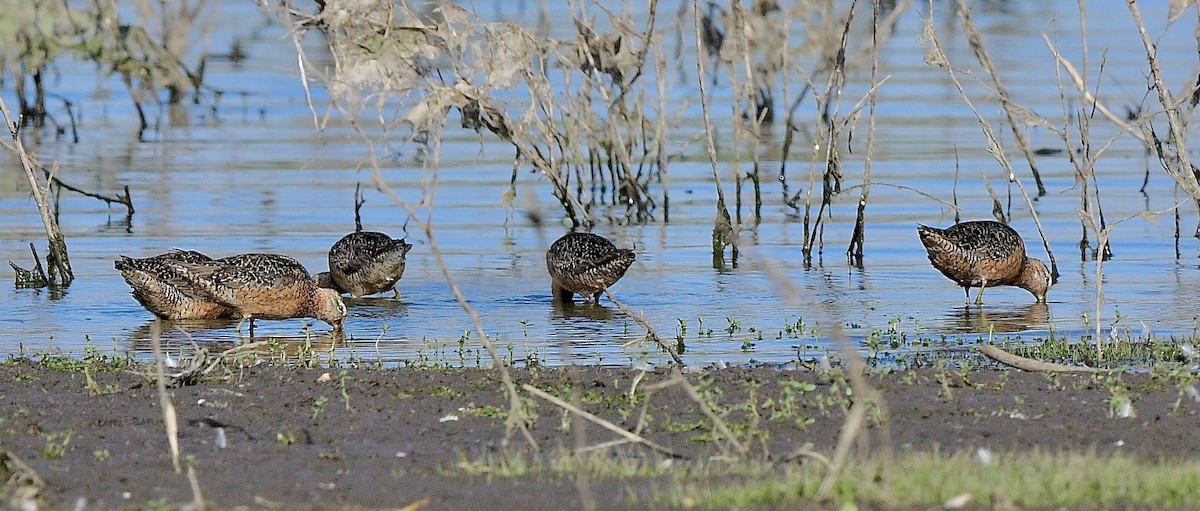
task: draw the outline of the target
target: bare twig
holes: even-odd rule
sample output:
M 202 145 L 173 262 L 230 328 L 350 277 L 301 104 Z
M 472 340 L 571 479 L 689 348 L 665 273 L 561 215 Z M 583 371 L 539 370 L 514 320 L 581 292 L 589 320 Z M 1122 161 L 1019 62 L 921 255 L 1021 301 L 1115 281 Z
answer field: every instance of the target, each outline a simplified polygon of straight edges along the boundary
M 173 469 L 177 474 L 182 472 L 179 456 L 178 427 L 176 412 L 166 389 L 166 381 L 165 368 L 160 341 L 161 327 L 161 320 L 156 318 L 151 325 L 151 343 L 155 360 L 156 374 L 156 383 L 160 406 L 162 410 L 169 447 Z
M 43 167 L 42 170 L 48 182 L 58 187 L 89 197 L 104 201 L 107 205 L 118 204 L 124 205 L 127 211 L 126 218 L 130 220 L 135 212 L 131 199 L 128 185 L 123 186 L 124 192 L 123 196 L 119 191 L 115 196 L 108 196 L 87 191 L 65 183 L 50 170 Z
M 840 99 L 845 81 L 846 55 L 849 43 L 849 36 L 857 1 L 853 0 L 847 9 L 845 16 L 839 21 L 840 33 L 838 43 L 829 59 L 830 72 L 823 92 L 817 95 L 819 109 L 822 113 L 823 127 L 819 144 L 814 144 L 814 164 L 817 159 L 817 152 L 824 149 L 822 174 L 821 203 L 809 229 L 811 202 L 806 202 L 804 225 L 804 242 L 802 246 L 802 252 L 806 266 L 812 263 L 812 252 L 815 247 L 820 253 L 823 248 L 822 238 L 824 231 L 824 216 L 831 205 L 834 195 L 841 192 L 842 169 L 840 152 L 838 146 L 841 130 L 847 125 L 839 116 L 841 104 Z M 811 197 L 816 170 L 815 165 L 810 171 L 809 197 Z
M 187 468 L 187 478 L 193 495 L 192 508 L 198 511 L 204 511 L 206 507 L 194 466 L 193 467 L 190 463 Z
M 818 499 L 828 497 L 834 483 L 845 466 L 846 457 L 852 444 L 866 434 L 866 420 L 868 410 L 873 408 L 881 415 L 886 415 L 886 404 L 882 396 L 862 375 L 865 365 L 844 334 L 839 325 L 835 323 L 830 334 L 833 341 L 838 345 L 844 359 L 849 361 L 849 377 L 854 397 L 854 401 L 846 416 L 838 444 L 835 448 L 834 457 L 825 464 L 830 468 L 817 493 Z M 801 290 L 771 259 L 757 257 L 753 251 L 748 251 L 747 255 L 757 262 L 770 279 L 779 289 L 778 291 L 791 306 L 798 307 Z M 890 443 L 884 442 L 884 459 L 886 464 L 890 464 L 892 456 Z M 880 430 L 885 437 L 891 437 L 884 421 Z
M 746 456 L 749 451 L 749 445 L 738 441 L 736 436 L 726 423 L 713 409 L 713 404 L 701 396 L 696 390 L 683 376 L 676 368 L 673 372 L 673 379 L 677 381 L 689 397 L 699 405 L 700 410 L 713 424 L 715 429 L 724 438 L 724 442 L 717 442 L 727 456 L 729 455 L 727 445 L 732 445 L 736 450 L 736 454 L 740 457 Z
M 1193 88 L 1191 93 L 1183 95 L 1182 99 L 1175 99 L 1165 84 L 1157 56 L 1157 46 L 1149 37 L 1139 9 L 1136 0 L 1127 0 L 1128 8 L 1135 23 L 1145 51 L 1153 88 L 1157 92 L 1159 101 L 1167 120 L 1169 130 L 1168 137 L 1173 150 L 1168 152 L 1153 131 L 1144 123 L 1142 130 L 1146 133 L 1164 168 L 1196 202 L 1200 208 L 1200 173 L 1190 162 L 1190 157 L 1187 150 L 1187 119 L 1180 107 L 1192 98 L 1197 89 Z M 1196 236 L 1200 237 L 1200 226 L 1197 226 Z
M 1078 372 L 1089 373 L 1104 372 L 1104 369 L 1079 366 L 1069 366 L 1061 364 L 1041 361 L 1020 356 L 1011 353 L 991 344 L 981 343 L 978 348 L 982 354 L 1003 364 L 1027 371 L 1036 372 Z
M 361 183 L 356 183 L 355 193 L 354 208 L 355 232 L 360 232 L 363 230 L 361 218 L 361 207 L 365 204 L 366 200 L 361 190 Z
M 649 323 L 641 315 L 636 313 L 615 298 L 608 289 L 604 289 L 605 294 L 613 304 L 647 331 L 647 337 L 654 341 L 662 350 L 666 352 L 678 366 L 684 366 L 686 365 L 676 351 L 660 337 Z
M 35 265 L 33 270 L 27 270 L 10 261 L 8 262 L 15 272 L 15 284 L 17 288 L 42 288 L 49 285 L 49 281 L 42 266 L 41 261 L 38 255 L 34 243 L 29 244 Z
M 407 211 L 408 215 L 425 234 L 432 255 L 458 304 L 471 319 L 475 331 L 492 360 L 494 369 L 500 374 L 510 400 L 510 408 L 506 423 L 509 431 L 519 430 L 531 448 L 538 449 L 538 444 L 528 429 L 529 415 L 513 380 L 493 342 L 487 335 L 478 314 L 463 295 L 445 263 L 433 232 L 432 219 L 420 220 L 414 207 L 398 196 L 382 178 L 382 173 L 376 156 L 374 143 L 359 128 L 361 134 L 371 149 L 371 163 L 374 167 L 373 181 L 374 185 Z M 438 185 L 438 174 L 436 170 L 426 193 L 431 217 L 432 213 L 432 201 Z M 431 159 L 425 162 L 436 167 L 439 160 L 440 137 L 435 137 L 434 148 Z
M 47 257 L 47 264 L 49 271 L 49 279 L 52 284 L 57 278 L 57 283 L 64 287 L 69 286 L 74 279 L 70 264 L 65 239 L 51 210 L 47 195 L 48 187 L 43 187 L 36 176 L 34 159 L 25 149 L 19 133 L 18 125 L 14 121 L 2 96 L 0 96 L 0 111 L 3 115 L 4 121 L 12 140 L 12 145 L 4 144 L 5 148 L 17 154 L 25 171 L 47 235 L 49 250 Z
M 679 454 L 668 448 L 624 429 L 604 419 L 594 415 L 529 384 L 523 384 L 521 387 L 532 394 L 587 420 L 619 435 L 629 441 L 645 445 L 654 450 L 672 457 L 683 458 Z
M 876 95 L 874 91 L 879 82 L 878 71 L 878 42 L 880 23 L 880 0 L 873 0 L 873 13 L 872 48 L 876 50 L 871 52 L 871 76 L 872 90 L 869 94 L 869 107 L 866 157 L 863 164 L 863 181 L 856 214 L 856 219 L 847 253 L 851 264 L 862 268 L 864 254 L 865 234 L 865 213 L 871 185 L 871 164 L 875 137 L 876 115 Z
M 704 59 L 696 58 L 697 77 L 705 137 L 706 150 L 715 184 L 717 199 L 712 237 L 712 244 L 713 252 L 712 256 L 714 268 L 722 265 L 724 247 L 731 243 L 731 239 L 735 233 L 725 199 L 723 187 L 718 168 L 714 129 L 710 116 L 708 98 L 705 83 Z M 702 46 L 701 22 L 699 0 L 692 0 L 695 27 L 694 34 L 698 56 Z
M 971 11 L 962 0 L 957 0 L 956 4 L 963 28 L 971 49 L 977 60 L 985 69 L 992 80 L 996 94 L 1005 113 L 1018 148 L 1024 155 L 1036 184 L 1038 191 L 1038 196 L 1044 196 L 1046 191 L 1036 164 L 1033 153 L 1030 149 L 1018 122 L 1019 116 L 1010 96 L 1001 82 L 999 75 L 988 54 L 981 37 L 971 18 Z

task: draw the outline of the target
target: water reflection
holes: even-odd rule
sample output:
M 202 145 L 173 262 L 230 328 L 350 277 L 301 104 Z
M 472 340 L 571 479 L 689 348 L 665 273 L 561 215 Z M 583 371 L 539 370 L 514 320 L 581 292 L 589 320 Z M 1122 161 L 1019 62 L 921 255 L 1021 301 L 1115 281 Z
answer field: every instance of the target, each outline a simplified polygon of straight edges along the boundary
M 943 74 L 922 61 L 923 46 L 900 36 L 880 56 L 891 77 L 878 91 L 880 144 L 874 152 L 863 265 L 846 264 L 859 178 L 847 171 L 842 194 L 823 212 L 810 265 L 801 250 L 811 227 L 808 205 L 821 203 L 820 185 L 810 181 L 811 166 L 786 167 L 778 160 L 786 135 L 810 143 L 819 137 L 805 122 L 767 127 L 763 144 L 722 162 L 720 171 L 739 175 L 754 150 L 763 156 L 758 183 L 724 180 L 732 217 L 748 222 L 737 231 L 745 246 L 737 266 L 712 260 L 711 239 L 716 188 L 707 155 L 691 139 L 702 124 L 687 81 L 670 75 L 666 101 L 680 105 L 668 122 L 684 128 L 664 141 L 673 155 L 669 183 L 664 179 L 662 219 L 642 225 L 600 222 L 594 230 L 637 249 L 638 260 L 615 292 L 664 337 L 686 336 L 686 362 L 786 361 L 829 346 L 827 335 L 839 327 L 860 336 L 895 326 L 908 333 L 1079 332 L 1086 320 L 1144 322 L 1158 334 L 1191 333 L 1195 323 L 1194 291 L 1200 282 L 1193 241 L 1176 238 L 1171 217 L 1124 222 L 1112 232 L 1115 255 L 1098 283 L 1091 264 L 1067 265 L 1078 245 L 1080 226 L 1075 175 L 1062 153 L 1047 157 L 1043 176 L 1051 193 L 1033 203 L 1064 272 L 1053 291 L 1055 315 L 1020 291 L 990 291 L 987 308 L 961 307 L 962 291 L 932 270 L 913 230 L 916 223 L 946 225 L 952 216 L 989 218 L 994 194 L 1020 199 L 1016 186 L 995 174 L 993 193 L 980 174 L 996 170 L 975 118 Z M 77 278 L 69 290 L 0 288 L 0 354 L 48 350 L 75 352 L 112 340 L 146 357 L 150 336 L 147 312 L 131 299 L 111 263 L 119 253 L 158 253 L 177 246 L 228 254 L 260 251 L 287 253 L 313 270 L 325 266 L 329 245 L 346 232 L 355 185 L 370 181 L 361 170 L 365 153 L 357 127 L 334 120 L 317 135 L 302 82 L 274 66 L 278 55 L 296 54 L 290 38 L 269 36 L 249 41 L 247 68 L 259 73 L 253 81 L 216 60 L 209 76 L 252 84 L 240 104 L 171 118 L 156 140 L 143 142 L 128 128 L 129 109 L 93 96 L 94 69 L 66 64 L 61 69 L 63 92 L 113 116 L 85 121 L 81 144 L 61 144 L 47 132 L 27 132 L 44 161 L 57 161 L 70 180 L 113 195 L 127 183 L 138 209 L 132 219 L 89 198 L 64 193 L 59 204 Z M 511 147 L 493 137 L 451 128 L 443 135 L 441 167 L 423 170 L 409 145 L 387 146 L 380 176 L 405 202 L 430 204 L 443 257 L 488 334 L 513 347 L 517 360 L 529 352 L 548 364 L 628 360 L 655 349 L 626 347 L 645 331 L 611 303 L 564 305 L 549 302 L 544 251 L 566 227 L 547 180 L 522 177 L 512 186 Z M 349 348 L 395 363 L 440 356 L 441 351 L 479 348 L 470 319 L 450 294 L 426 242 L 413 250 L 401 288 L 405 296 L 350 299 Z M 1172 180 L 1146 171 L 1149 162 L 1142 146 L 1127 137 L 1116 141 L 1095 167 L 1107 217 L 1120 218 L 1173 208 L 1179 199 Z M 234 321 L 214 324 L 163 324 L 163 342 L 187 350 L 193 341 L 213 351 L 273 338 L 288 346 L 340 346 L 337 333 L 313 331 L 313 321 L 261 321 L 252 340 L 237 336 Z M 8 158 L 0 168 L 0 259 L 31 266 L 29 243 L 45 238 L 19 162 Z M 1003 3 L 1029 24 L 994 15 L 980 25 L 985 37 L 1002 37 L 1010 55 L 1045 54 L 1044 29 L 1060 40 L 1081 39 L 1075 25 L 1041 23 L 1076 9 L 1074 2 Z M 997 74 L 1010 77 L 1025 106 L 1061 103 L 1053 57 L 1034 65 L 1022 58 L 998 62 Z M 380 231 L 404 229 L 404 211 L 367 186 L 363 221 Z M 1090 36 L 1117 49 L 1141 42 L 1106 11 L 1089 14 Z M 1195 39 L 1177 31 L 1160 49 L 1163 60 L 1195 58 Z M 1139 76 L 1146 56 L 1118 51 L 1105 64 L 1116 75 Z M 1034 223 L 1018 210 L 1012 221 L 1040 256 Z M 764 273 L 769 260 L 797 291 L 793 300 L 781 300 L 781 280 Z M 223 2 L 235 20 L 258 15 L 255 3 Z M 729 111 L 732 88 L 714 88 L 714 111 Z M 845 169 L 857 168 L 865 154 L 855 138 Z M 923 18 L 906 14 L 896 29 L 919 32 Z M 971 61 L 969 44 L 951 47 L 950 61 Z M 622 217 L 615 204 L 593 210 L 595 218 Z M 1096 319 L 1096 288 L 1102 281 L 1105 301 Z M 757 216 L 754 184 L 761 184 L 761 220 Z M 1113 91 L 1109 101 L 1138 103 Z M 422 243 L 423 232 L 411 232 L 410 242 Z M 212 37 L 232 38 L 223 25 Z M 861 74 L 851 87 L 865 87 Z
M 20 293 L 28 293 L 38 297 L 44 293 L 49 300 L 54 301 L 62 300 L 68 295 L 69 289 L 60 285 L 52 285 L 44 286 L 39 283 L 31 283 L 27 285 L 19 282 L 14 287 Z
M 153 351 L 155 324 L 161 321 L 158 338 L 164 351 L 189 352 L 199 345 L 211 353 L 218 353 L 241 346 L 250 351 L 261 354 L 280 354 L 293 355 L 314 351 L 328 351 L 346 344 L 345 332 L 337 331 L 314 332 L 303 335 L 275 335 L 250 337 L 243 332 L 231 332 L 239 320 L 170 320 L 150 319 L 129 334 L 130 349 L 135 352 L 148 353 Z
M 129 338 L 137 350 L 143 348 L 149 349 L 154 330 L 155 324 L 161 320 L 159 339 L 163 342 L 189 342 L 203 338 L 213 337 L 212 333 L 218 330 L 229 329 L 237 324 L 238 319 L 206 319 L 168 320 L 150 319 L 130 333 Z
M 964 305 L 957 307 L 947 314 L 945 324 L 953 333 L 984 333 L 988 332 L 1011 333 L 1040 329 L 1048 329 L 1050 322 L 1050 311 L 1047 303 L 1030 303 L 1026 305 L 1007 308 L 993 308 L 969 305 Z
M 390 297 L 371 297 L 349 298 L 343 297 L 346 306 L 351 316 L 350 321 L 356 318 L 371 319 L 379 319 L 401 317 L 407 316 L 409 304 L 402 300 Z
M 617 308 L 600 304 L 587 302 L 583 303 L 567 303 L 559 301 L 552 301 L 551 320 L 555 323 L 580 327 L 579 321 L 590 321 L 599 323 L 608 322 L 618 317 L 625 317 Z

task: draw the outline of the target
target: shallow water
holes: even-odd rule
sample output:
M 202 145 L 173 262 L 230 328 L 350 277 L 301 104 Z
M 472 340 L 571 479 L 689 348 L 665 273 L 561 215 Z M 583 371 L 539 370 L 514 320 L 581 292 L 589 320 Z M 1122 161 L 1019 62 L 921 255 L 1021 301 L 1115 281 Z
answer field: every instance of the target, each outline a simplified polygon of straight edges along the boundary
M 30 140 L 44 161 L 57 161 L 64 181 L 109 195 L 128 184 L 138 211 L 127 226 L 122 209 L 64 192 L 60 217 L 77 279 L 65 292 L 0 287 L 6 313 L 0 319 L 0 354 L 58 351 L 80 355 L 88 347 L 146 355 L 153 317 L 134 301 L 111 263 L 118 255 L 147 256 L 175 247 L 195 249 L 216 257 L 254 250 L 294 255 L 313 272 L 322 271 L 327 247 L 352 228 L 355 183 L 367 188 L 363 226 L 413 241 L 398 301 L 388 296 L 351 300 L 345 340 L 330 337 L 327 325 L 306 320 L 260 321 L 255 334 L 333 349 L 333 357 L 378 359 L 390 364 L 427 360 L 472 364 L 484 357 L 469 318 L 454 298 L 425 238 L 396 203 L 370 187 L 372 170 L 359 170 L 369 151 L 348 126 L 335 122 L 323 132 L 316 131 L 297 72 L 291 39 L 246 3 L 221 5 L 223 19 L 236 20 L 213 33 L 214 47 L 245 33 L 246 63 L 211 62 L 207 83 L 248 94 L 227 96 L 215 110 L 191 109 L 143 142 L 136 141 L 136 121 L 119 85 L 94 78 L 90 65 L 64 63 L 50 87 L 81 108 L 80 143 Z M 702 145 L 693 142 L 669 168 L 670 222 L 597 226 L 594 231 L 638 252 L 638 260 L 612 292 L 671 342 L 683 338 L 686 362 L 785 362 L 829 346 L 840 332 L 862 349 L 871 333 L 976 339 L 995 332 L 1031 339 L 1052 332 L 1076 337 L 1094 326 L 1097 295 L 1095 262 L 1080 258 L 1079 193 L 1070 164 L 1062 154 L 1037 159 L 1048 193 L 1034 203 L 1062 274 L 1044 306 L 1017 288 L 991 288 L 983 308 L 965 307 L 962 290 L 930 267 L 915 233 L 916 224 L 949 225 L 954 213 L 912 188 L 947 202 L 955 194 L 964 219 L 990 218 L 992 205 L 983 178 L 1012 206 L 1014 227 L 1024 234 L 1032 256 L 1046 258 L 1023 199 L 989 155 L 977 122 L 941 69 L 923 64 L 918 11 L 907 12 L 881 56 L 881 75 L 891 77 L 880 89 L 863 268 L 849 266 L 844 255 L 854 218 L 857 190 L 841 194 L 826 221 L 823 255 L 809 268 L 802 262 L 803 221 L 783 204 L 776 176 L 763 176 L 763 221 L 740 228 L 748 245 L 735 266 L 713 269 L 710 244 L 715 188 Z M 660 362 L 666 358 L 641 341 L 645 330 L 606 300 L 600 305 L 566 308 L 550 303 L 544 249 L 566 230 L 544 179 L 522 170 L 515 200 L 503 201 L 511 170 L 511 149 L 491 137 L 457 129 L 445 133 L 433 221 L 433 235 L 451 276 L 507 358 L 535 357 L 546 364 Z M 1100 325 L 1136 335 L 1191 334 L 1196 327 L 1197 251 L 1195 208 L 1183 205 L 1178 259 L 1173 214 L 1123 221 L 1112 230 L 1113 259 L 1104 264 Z M 1042 33 L 1078 63 L 1078 22 L 1073 2 L 998 2 L 1004 11 L 979 6 L 974 15 L 1007 88 L 1019 104 L 1061 123 L 1059 87 Z M 1171 179 L 1126 135 L 1107 148 L 1096 169 L 1108 224 L 1149 211 L 1167 211 L 1177 200 Z M 1105 51 L 1103 95 L 1115 109 L 1143 101 L 1145 56 L 1126 10 L 1097 10 L 1087 15 L 1093 68 Z M 19 165 L 9 157 L 0 169 L 0 258 L 30 266 L 29 242 L 46 251 L 41 224 Z M 414 146 L 387 144 L 381 177 L 402 199 L 416 203 L 432 173 L 422 169 Z M 1183 83 L 1195 67 L 1195 41 L 1183 25 L 1173 27 L 1158 45 L 1172 85 Z M 163 325 L 169 342 L 231 343 L 238 340 L 233 323 Z M 952 62 L 976 68 L 956 25 L 934 16 Z M 861 123 L 845 161 L 845 188 L 860 183 L 867 129 Z M 676 77 L 678 97 L 685 127 L 701 125 L 691 77 Z M 1002 112 L 978 85 L 967 84 L 982 115 L 1000 131 Z M 1163 33 L 1166 7 L 1147 1 L 1141 6 L 1153 36 Z M 802 158 L 789 164 L 789 192 L 804 189 L 809 166 Z M 1052 133 L 1033 127 L 1027 133 L 1034 147 L 1062 147 Z M 1096 120 L 1091 136 L 1097 147 L 1118 133 L 1108 122 Z M 764 268 L 777 268 L 796 290 L 794 302 Z M 859 70 L 843 97 L 858 98 L 869 77 Z M 1021 156 L 1009 154 L 1026 189 L 1035 189 Z M 782 128 L 776 125 L 761 154 L 777 155 Z M 725 191 L 732 202 L 731 171 L 724 165 Z M 711 92 L 727 102 L 726 79 Z M 482 15 L 519 16 L 489 7 Z M 812 122 L 811 99 L 799 111 Z M 323 112 L 324 95 L 316 89 L 317 110 Z M 1139 192 L 1148 166 L 1150 184 Z M 320 54 L 314 36 L 307 47 Z M 1006 144 L 1012 133 L 997 131 Z M 712 110 L 728 114 L 728 103 Z

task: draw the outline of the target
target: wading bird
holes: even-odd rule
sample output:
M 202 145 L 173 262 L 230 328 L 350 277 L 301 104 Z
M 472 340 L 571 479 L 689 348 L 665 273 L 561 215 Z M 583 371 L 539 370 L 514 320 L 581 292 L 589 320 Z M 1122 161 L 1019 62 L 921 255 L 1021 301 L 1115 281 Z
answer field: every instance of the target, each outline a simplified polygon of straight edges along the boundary
M 917 230 L 932 265 L 944 275 L 964 288 L 966 299 L 970 303 L 969 290 L 972 286 L 981 288 L 974 303 L 981 306 L 984 288 L 1004 285 L 1017 286 L 1030 292 L 1038 302 L 1044 302 L 1048 290 L 1053 283 L 1053 278 L 1048 268 L 1038 259 L 1027 257 L 1024 242 L 1018 233 L 1007 225 L 994 221 L 972 221 L 959 223 L 946 229 L 918 225 Z
M 601 236 L 589 233 L 578 233 L 572 232 L 561 237 L 552 244 L 546 254 L 547 268 L 552 280 L 552 295 L 556 301 L 571 302 L 574 294 L 579 294 L 586 300 L 598 303 L 602 293 L 622 277 L 636 258 L 636 254 L 630 249 L 619 249 L 609 240 Z
M 254 319 L 284 319 L 308 317 L 319 319 L 340 330 L 348 313 L 338 291 L 318 287 L 315 280 L 299 262 L 289 256 L 261 253 L 247 253 L 205 262 L 166 262 L 180 278 L 184 278 L 216 301 L 236 310 L 243 321 L 250 320 L 250 335 L 253 336 Z
M 402 276 L 406 266 L 406 255 L 413 246 L 402 239 L 395 239 L 381 232 L 357 231 L 348 234 L 337 241 L 330 249 L 328 255 L 329 271 L 318 273 L 315 277 L 320 287 L 333 289 L 341 293 L 347 293 L 356 298 L 389 290 L 393 291 L 394 297 L 400 297 L 395 285 Z

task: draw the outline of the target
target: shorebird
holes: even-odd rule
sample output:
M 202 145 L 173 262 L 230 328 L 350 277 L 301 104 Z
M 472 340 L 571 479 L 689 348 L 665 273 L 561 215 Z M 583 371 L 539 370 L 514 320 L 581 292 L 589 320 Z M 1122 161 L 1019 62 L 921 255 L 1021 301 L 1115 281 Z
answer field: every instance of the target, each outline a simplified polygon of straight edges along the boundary
M 602 293 L 622 277 L 636 258 L 636 254 L 630 249 L 619 249 L 609 240 L 601 236 L 589 233 L 580 233 L 572 232 L 561 237 L 552 244 L 546 254 L 547 269 L 552 279 L 552 294 L 554 299 L 565 302 L 571 302 L 574 294 L 579 294 L 587 301 L 598 303 Z
M 917 229 L 922 243 L 926 248 L 930 263 L 944 275 L 964 288 L 966 299 L 970 302 L 969 290 L 972 286 L 981 288 L 974 303 L 981 306 L 984 288 L 1005 285 L 1020 287 L 1032 293 L 1037 302 L 1044 302 L 1048 290 L 1053 283 L 1053 278 L 1047 267 L 1038 259 L 1027 257 L 1024 242 L 1018 233 L 1007 225 L 994 221 L 972 221 L 960 223 L 945 229 L 919 225 Z
M 402 277 L 406 264 L 406 255 L 413 246 L 402 239 L 394 239 L 384 233 L 368 231 L 356 231 L 346 235 L 336 242 L 329 251 L 328 257 L 329 271 L 318 273 L 315 277 L 319 286 L 336 290 L 341 293 L 347 293 L 356 298 L 389 290 L 393 291 L 394 297 L 399 298 L 396 282 Z
M 182 320 L 235 318 L 237 314 L 233 309 L 212 299 L 208 294 L 177 274 L 167 262 L 172 261 L 190 263 L 200 263 L 213 261 L 209 257 L 196 251 L 184 250 L 176 250 L 162 254 L 140 259 L 121 256 L 114 262 L 114 266 L 132 289 L 132 296 L 147 310 L 164 319 Z
M 305 317 L 317 318 L 340 330 L 347 315 L 346 307 L 337 291 L 318 287 L 315 280 L 299 262 L 288 256 L 263 253 L 247 253 L 205 262 L 168 262 L 178 276 L 193 284 L 218 302 L 236 310 L 242 321 L 250 320 L 250 335 L 253 336 L 254 319 L 285 319 Z

